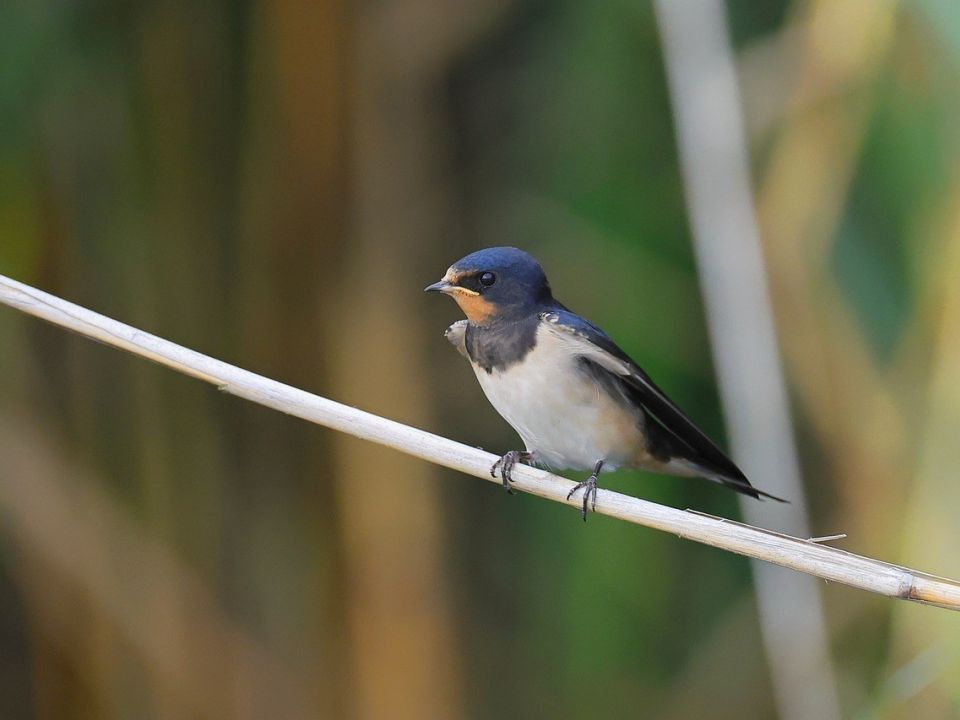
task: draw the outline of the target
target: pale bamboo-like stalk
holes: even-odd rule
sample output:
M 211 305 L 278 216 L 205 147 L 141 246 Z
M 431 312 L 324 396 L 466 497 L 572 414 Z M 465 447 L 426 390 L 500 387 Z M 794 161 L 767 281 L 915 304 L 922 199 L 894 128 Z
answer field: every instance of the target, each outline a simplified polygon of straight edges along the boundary
M 752 477 L 763 478 L 768 490 L 793 501 L 789 506 L 754 503 L 741 495 L 741 507 L 746 521 L 755 524 L 776 523 L 793 534 L 810 535 L 810 526 L 779 353 L 749 175 L 749 159 L 734 56 L 723 0 L 657 0 L 654 4 L 663 45 L 685 193 L 721 398 L 728 424 L 734 460 Z M 819 586 L 813 578 L 784 572 L 767 564 L 755 563 L 754 578 L 760 626 L 780 720 L 839 720 L 841 715 L 830 653 L 830 639 Z
M 217 386 L 220 390 L 300 418 L 499 484 L 489 473 L 496 456 L 479 449 L 300 390 L 231 365 L 124 324 L 44 292 L 0 275 L 0 302 L 100 342 L 127 351 Z M 607 490 L 598 491 L 597 513 L 677 535 L 677 536 L 871 592 L 960 611 L 960 582 L 875 560 L 807 540 L 687 510 L 679 510 Z M 582 501 L 565 497 L 573 485 L 571 481 L 535 468 L 518 465 L 513 474 L 515 489 L 578 508 Z

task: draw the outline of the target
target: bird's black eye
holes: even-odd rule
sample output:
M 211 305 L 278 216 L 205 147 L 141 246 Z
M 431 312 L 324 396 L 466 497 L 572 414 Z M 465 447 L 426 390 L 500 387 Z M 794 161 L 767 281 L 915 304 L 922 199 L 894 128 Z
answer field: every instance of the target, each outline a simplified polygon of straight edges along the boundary
M 485 272 L 480 275 L 479 280 L 480 285 L 484 287 L 489 287 L 493 285 L 496 281 L 496 274 L 489 272 Z

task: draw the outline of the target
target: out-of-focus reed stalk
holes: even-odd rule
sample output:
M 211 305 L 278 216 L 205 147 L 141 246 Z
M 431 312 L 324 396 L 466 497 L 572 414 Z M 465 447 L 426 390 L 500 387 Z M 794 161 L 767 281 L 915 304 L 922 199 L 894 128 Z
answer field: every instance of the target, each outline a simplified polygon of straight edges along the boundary
M 488 472 L 496 457 L 482 450 L 333 401 L 249 372 L 111 319 L 44 292 L 0 275 L 0 302 L 110 346 L 127 351 L 217 386 L 220 390 L 300 418 L 392 448 L 427 461 L 498 483 Z M 695 541 L 875 593 L 960 611 L 960 583 L 837 549 L 815 542 L 687 510 L 679 510 L 603 489 L 598 494 L 597 513 L 674 534 Z M 565 498 L 573 483 L 566 479 L 535 468 L 519 465 L 514 472 L 515 489 L 578 508 L 581 500 Z
M 775 507 L 742 501 L 743 514 L 750 523 L 776 523 L 792 533 L 810 535 L 809 522 L 775 329 L 749 175 L 749 160 L 734 58 L 722 0 L 659 0 L 655 5 L 662 38 L 686 198 L 719 383 L 735 459 L 751 477 L 760 478 L 774 492 L 795 500 L 789 507 Z M 814 579 L 755 562 L 754 577 L 761 630 L 780 716 L 785 720 L 840 720 L 840 712 L 829 649 L 830 642 L 819 589 Z

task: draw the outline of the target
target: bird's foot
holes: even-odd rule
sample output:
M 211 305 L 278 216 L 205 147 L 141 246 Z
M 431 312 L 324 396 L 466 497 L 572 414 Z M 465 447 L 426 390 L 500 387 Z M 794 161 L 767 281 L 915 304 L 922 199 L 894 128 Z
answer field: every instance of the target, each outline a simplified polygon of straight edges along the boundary
M 603 465 L 603 461 L 599 461 L 596 465 L 591 475 L 585 480 L 579 483 L 571 489 L 567 496 L 567 500 L 570 500 L 577 491 L 583 489 L 583 501 L 581 513 L 582 519 L 586 522 L 587 518 L 588 506 L 594 511 L 596 511 L 597 490 L 598 490 L 597 482 L 598 476 Z
M 496 478 L 499 469 L 503 485 L 508 494 L 513 494 L 509 484 L 512 482 L 512 470 L 518 461 L 528 462 L 533 459 L 533 453 L 528 451 L 522 451 L 514 450 L 507 453 L 494 463 L 490 470 L 491 477 Z

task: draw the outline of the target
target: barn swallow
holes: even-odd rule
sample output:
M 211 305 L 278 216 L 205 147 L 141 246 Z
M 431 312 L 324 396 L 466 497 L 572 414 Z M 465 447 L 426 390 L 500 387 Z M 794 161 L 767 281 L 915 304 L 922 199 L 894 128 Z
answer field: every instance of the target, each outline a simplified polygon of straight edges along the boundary
M 518 461 L 555 470 L 591 470 L 589 477 L 571 490 L 566 499 L 583 490 L 582 517 L 586 520 L 588 508 L 596 509 L 598 474 L 620 468 L 636 468 L 680 476 L 702 477 L 749 496 L 784 501 L 752 486 L 742 472 L 603 330 L 555 301 L 547 278 L 539 263 L 527 253 L 511 247 L 494 247 L 473 252 L 452 265 L 441 280 L 426 287 L 424 292 L 440 292 L 452 296 L 467 318 L 448 327 L 444 336 L 468 359 L 488 400 L 522 438 L 526 449 L 507 452 L 491 468 L 492 477 L 499 475 L 509 493 L 512 469 Z

